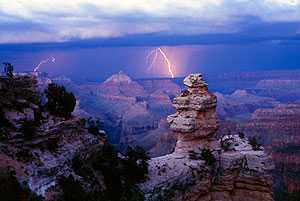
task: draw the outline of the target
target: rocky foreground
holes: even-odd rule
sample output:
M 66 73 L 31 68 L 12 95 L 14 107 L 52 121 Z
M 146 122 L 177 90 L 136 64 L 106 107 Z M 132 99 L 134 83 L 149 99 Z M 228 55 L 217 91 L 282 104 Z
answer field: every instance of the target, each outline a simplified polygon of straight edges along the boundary
M 67 177 L 76 175 L 72 166 L 72 159 L 79 153 L 84 153 L 88 154 L 100 148 L 104 145 L 104 139 L 98 136 L 93 135 L 86 130 L 81 119 L 74 117 L 66 119 L 52 115 L 43 108 L 40 103 L 41 94 L 37 90 L 37 80 L 30 76 L 22 76 L 11 79 L 4 77 L 0 77 L 0 93 L 1 99 L 0 103 L 1 113 L 1 125 L 0 158 L 1 159 L 0 166 L 1 171 L 12 171 L 16 173 L 16 177 L 19 182 L 24 184 L 33 192 L 41 196 L 46 197 L 49 192 L 57 186 L 59 177 Z
M 216 112 L 216 106 L 217 100 L 215 95 L 208 92 L 207 84 L 204 82 L 201 74 L 192 74 L 184 79 L 184 83 L 188 88 L 174 99 L 173 105 L 176 109 L 176 114 L 168 116 L 168 121 L 173 132 L 178 138 L 177 144 L 174 152 L 168 155 L 151 159 L 149 163 L 149 180 L 141 184 L 140 187 L 145 194 L 145 199 L 148 200 L 204 201 L 272 201 L 272 182 L 271 171 L 274 165 L 268 156 L 259 145 L 250 142 L 242 135 L 226 136 L 219 140 L 214 137 L 219 127 Z
M 274 177 L 276 200 L 299 200 L 300 179 L 299 174 L 299 131 L 300 127 L 299 116 L 299 71 L 275 72 L 270 71 L 266 72 L 246 73 L 238 73 L 209 76 L 207 78 L 210 84 L 210 89 L 218 92 L 214 93 L 218 98 L 217 113 L 220 120 L 220 128 L 217 135 L 222 136 L 229 133 L 234 134 L 242 132 L 248 137 L 256 136 L 264 146 L 266 151 L 271 154 L 276 167 Z M 109 135 L 119 147 L 124 147 L 128 144 L 137 144 L 144 147 L 152 157 L 172 153 L 177 139 L 170 131 L 166 120 L 166 116 L 174 113 L 171 100 L 180 93 L 180 88 L 184 88 L 181 78 L 172 80 L 160 79 L 153 79 L 133 80 L 123 73 L 118 73 L 101 84 L 97 83 L 93 85 L 87 84 L 81 85 L 77 90 L 73 90 L 80 100 L 80 104 L 78 104 L 85 114 L 88 113 L 101 118 L 105 129 Z
M 0 77 L 0 193 L 0 200 L 7 201 L 99 201 L 134 200 L 139 201 L 143 200 L 143 195 L 136 186 L 137 181 L 143 180 L 146 165 L 145 161 L 137 165 L 137 161 L 149 160 L 144 152 L 139 150 L 130 149 L 130 155 L 120 157 L 114 150 L 112 146 L 107 143 L 106 139 L 96 127 L 86 126 L 87 121 L 71 115 L 67 117 L 56 116 L 45 103 L 45 93 L 39 91 L 38 82 L 35 76 L 15 76 L 14 78 Z M 53 94 L 59 98 L 62 94 Z M 67 101 L 63 97 L 60 101 Z M 62 90 L 61 86 L 56 89 Z M 62 106 L 57 101 L 57 105 Z
M 99 133 L 86 127 L 86 121 L 75 116 L 61 117 L 52 114 L 44 104 L 44 93 L 38 91 L 37 80 L 31 76 L 25 76 L 12 78 L 0 77 L 0 83 L 0 121 L 1 125 L 0 156 L 0 181 L 0 196 L 14 196 L 19 200 L 34 201 L 38 200 L 57 201 L 104 201 L 126 200 L 139 201 L 143 200 L 184 201 L 272 201 L 272 180 L 270 172 L 273 168 L 272 162 L 261 146 L 253 140 L 249 142 L 244 135 L 226 136 L 219 140 L 214 137 L 219 127 L 216 113 L 217 99 L 215 95 L 209 92 L 201 74 L 193 74 L 184 79 L 184 83 L 188 88 L 172 101 L 177 113 L 169 116 L 167 120 L 173 133 L 178 139 L 174 152 L 164 156 L 153 158 L 149 161 L 149 174 L 145 179 L 147 156 L 140 150 L 131 150 L 127 156 L 118 156 Z M 7 200 L 14 200 L 9 198 L 3 197 Z M 110 84 L 111 80 L 106 83 Z

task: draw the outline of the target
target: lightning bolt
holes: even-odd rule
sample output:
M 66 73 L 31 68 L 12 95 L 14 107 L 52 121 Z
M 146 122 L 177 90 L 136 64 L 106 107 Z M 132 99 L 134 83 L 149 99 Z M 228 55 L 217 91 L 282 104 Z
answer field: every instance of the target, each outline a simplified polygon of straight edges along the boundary
M 158 54 L 159 52 L 162 56 L 165 62 L 167 63 L 168 71 L 172 78 L 174 78 L 175 77 L 173 72 L 172 69 L 172 65 L 170 61 L 165 53 L 162 49 L 163 48 L 157 48 L 153 50 L 147 55 L 147 60 L 149 60 L 149 58 L 153 55 L 154 55 L 152 61 L 148 63 L 150 63 L 150 64 L 148 68 L 148 70 L 151 70 L 158 56 Z
M 34 68 L 33 72 L 37 72 L 43 64 L 49 63 L 50 62 L 55 63 L 55 60 L 57 60 L 53 57 L 49 57 L 51 58 L 48 58 L 44 60 L 43 60 Z
M 158 48 L 159 51 L 167 63 L 168 67 L 168 70 L 172 78 L 174 78 L 174 73 L 172 71 L 172 66 L 169 60 L 166 55 L 161 48 Z

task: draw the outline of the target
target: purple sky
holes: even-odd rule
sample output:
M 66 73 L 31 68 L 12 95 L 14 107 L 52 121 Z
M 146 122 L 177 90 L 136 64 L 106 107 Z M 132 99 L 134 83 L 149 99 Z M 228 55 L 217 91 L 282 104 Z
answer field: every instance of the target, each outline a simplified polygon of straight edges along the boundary
M 56 62 L 43 65 L 42 70 L 54 75 L 66 75 L 78 79 L 102 79 L 122 69 L 134 77 L 169 77 L 166 63 L 160 56 L 149 71 L 148 53 L 155 48 L 162 47 L 172 64 L 172 68 L 176 76 L 183 76 L 191 72 L 214 72 L 251 71 L 273 69 L 300 69 L 300 0 L 212 0 L 208 1 L 192 0 L 179 1 L 171 0 L 139 0 L 103 0 L 99 1 L 89 0 L 74 0 L 70 1 L 52 0 L 11 0 L 9 1 L 0 1 L 0 62 L 12 62 L 18 71 L 32 70 L 39 62 L 52 56 L 56 58 Z

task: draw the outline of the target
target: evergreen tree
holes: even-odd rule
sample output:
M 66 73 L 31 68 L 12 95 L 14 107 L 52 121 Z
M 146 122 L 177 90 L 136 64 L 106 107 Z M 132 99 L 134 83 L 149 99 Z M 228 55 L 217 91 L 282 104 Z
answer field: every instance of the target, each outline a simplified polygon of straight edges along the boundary
M 46 107 L 50 113 L 56 116 L 67 118 L 70 118 L 76 104 L 76 99 L 73 93 L 71 93 L 67 92 L 64 86 L 60 86 L 56 84 L 49 84 L 48 87 L 45 92 L 46 96 L 48 100 L 45 106 L 47 106 Z
M 14 68 L 12 64 L 10 63 L 3 63 L 4 65 L 4 72 L 6 73 L 7 77 L 12 78 L 13 76 L 13 72 Z

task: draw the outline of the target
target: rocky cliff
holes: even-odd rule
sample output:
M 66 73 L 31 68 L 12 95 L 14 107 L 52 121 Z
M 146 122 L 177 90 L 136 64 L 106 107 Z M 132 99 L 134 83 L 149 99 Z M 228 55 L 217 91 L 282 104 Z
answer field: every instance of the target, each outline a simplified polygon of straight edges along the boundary
M 97 117 L 102 120 L 104 129 L 109 135 L 110 142 L 118 146 L 121 151 L 129 145 L 137 145 L 142 146 L 153 155 L 164 154 L 166 149 L 155 149 L 160 146 L 161 138 L 167 138 L 167 133 L 164 128 L 168 126 L 165 120 L 167 115 L 171 114 L 175 111 L 172 105 L 172 99 L 180 93 L 180 87 L 171 81 L 163 79 L 147 79 L 137 81 L 131 78 L 123 72 L 120 72 L 111 76 L 107 80 L 100 84 L 75 86 L 72 89 L 80 101 L 77 108 L 77 113 Z
M 0 77 L 0 196 L 0 200 L 7 200 L 38 201 L 42 200 L 53 201 L 112 201 L 133 198 L 138 201 L 143 199 L 142 195 L 134 183 L 139 179 L 143 179 L 143 174 L 137 177 L 139 170 L 143 168 L 137 164 L 138 157 L 133 158 L 117 155 L 112 146 L 107 143 L 105 138 L 99 131 L 86 126 L 88 122 L 75 116 L 66 118 L 53 115 L 41 101 L 45 95 L 38 90 L 38 82 L 35 76 L 17 76 L 13 78 Z M 131 150 L 131 155 L 135 156 L 135 150 Z M 143 152 L 139 152 L 143 157 Z
M 72 165 L 72 160 L 76 154 L 84 152 L 88 154 L 93 150 L 102 147 L 105 141 L 99 136 L 92 135 L 84 127 L 83 123 L 79 118 L 73 117 L 69 120 L 51 115 L 40 105 L 41 95 L 37 90 L 37 80 L 30 76 L 22 76 L 11 79 L 0 77 L 0 93 L 1 99 L 0 103 L 1 115 L 1 126 L 0 157 L 1 161 L 0 170 L 11 169 L 16 172 L 17 179 L 22 183 L 26 183 L 29 189 L 39 195 L 44 196 L 52 189 L 58 185 L 58 177 L 65 176 L 75 175 Z
M 218 128 L 218 122 L 216 114 L 216 107 L 217 101 L 216 96 L 208 92 L 207 84 L 204 82 L 201 74 L 192 74 L 184 79 L 184 83 L 188 88 L 173 100 L 173 105 L 176 109 L 176 114 L 168 116 L 168 121 L 171 129 L 178 139 L 175 150 L 172 154 L 167 155 L 151 159 L 149 163 L 149 180 L 139 185 L 145 194 L 146 200 L 191 201 L 259 201 L 272 201 L 272 180 L 270 172 L 273 167 L 271 160 L 265 153 L 262 148 L 250 142 L 243 136 L 226 136 L 219 140 L 214 137 Z
M 249 121 L 241 125 L 244 130 L 247 130 L 249 134 L 260 136 L 264 141 L 266 147 L 272 154 L 273 161 L 275 162 L 276 168 L 276 179 L 278 184 L 275 187 L 283 190 L 287 193 L 295 193 L 300 191 L 300 185 L 299 171 L 299 149 L 300 139 L 299 135 L 300 125 L 299 121 L 300 105 L 298 104 L 280 104 L 275 107 L 267 109 L 259 109 L 255 111 Z

